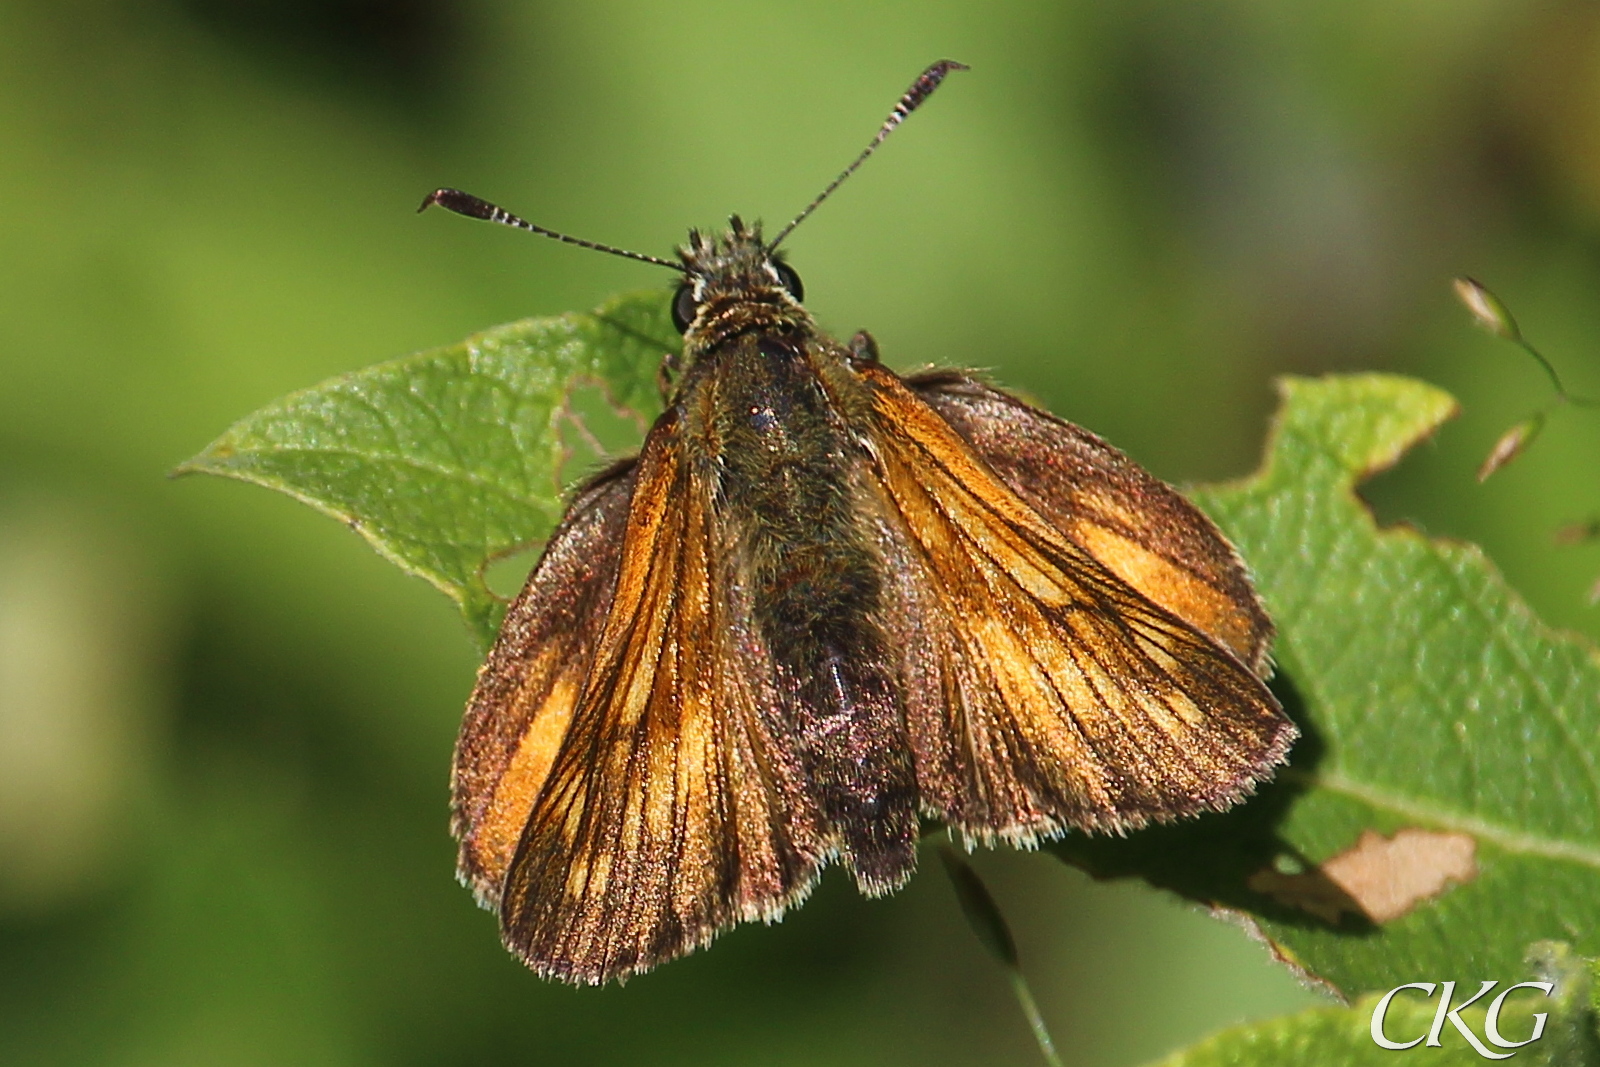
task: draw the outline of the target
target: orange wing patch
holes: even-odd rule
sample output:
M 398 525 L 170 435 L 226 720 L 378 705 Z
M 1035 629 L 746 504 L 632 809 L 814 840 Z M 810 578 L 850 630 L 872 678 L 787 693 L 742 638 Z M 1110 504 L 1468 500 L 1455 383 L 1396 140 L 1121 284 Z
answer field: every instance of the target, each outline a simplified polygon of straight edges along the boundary
M 529 815 L 566 732 L 612 595 L 635 474 L 630 466 L 618 466 L 600 477 L 577 496 L 561 526 L 553 533 L 538 564 L 508 612 L 495 645 L 481 669 L 459 734 L 452 776 L 452 823 L 460 845 L 458 871 L 486 907 L 498 906 L 501 885 Z
M 917 376 L 906 383 L 947 421 L 1009 487 L 1060 532 L 1145 597 L 1202 630 L 1260 673 L 1264 668 L 1273 627 L 1254 593 L 1242 562 L 1210 520 L 1184 498 L 1096 436 L 969 377 L 948 371 Z
M 772 668 L 750 626 L 716 521 L 708 476 L 690 468 L 670 415 L 653 430 L 640 459 L 614 597 L 575 711 L 511 865 L 500 906 L 506 944 L 539 973 L 585 984 L 623 978 L 692 950 L 735 921 L 773 918 L 811 888 L 827 849 L 797 758 L 773 717 L 779 707 Z
M 908 714 L 924 808 L 975 838 L 1027 843 L 1071 829 L 1121 832 L 1148 823 L 1227 807 L 1252 790 L 1286 754 L 1296 730 L 1252 671 L 1217 641 L 1148 597 L 1066 535 L 1008 487 L 939 414 L 887 370 L 870 365 L 861 371 L 873 393 L 873 434 L 885 547 L 899 603 L 890 612 L 904 651 Z

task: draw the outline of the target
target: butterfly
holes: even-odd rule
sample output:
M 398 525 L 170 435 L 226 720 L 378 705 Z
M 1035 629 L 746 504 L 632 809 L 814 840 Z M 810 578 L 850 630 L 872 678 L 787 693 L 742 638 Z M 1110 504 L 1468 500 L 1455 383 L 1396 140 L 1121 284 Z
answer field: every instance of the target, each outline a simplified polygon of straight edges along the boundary
M 945 370 L 902 377 L 884 366 L 868 333 L 842 344 L 821 331 L 802 303 L 802 282 L 777 247 L 959 64 L 944 60 L 920 75 L 862 154 L 772 241 L 736 216 L 720 237 L 692 231 L 676 262 L 559 235 L 455 189 L 431 193 L 429 204 L 675 269 L 683 276 L 671 306 L 684 348 L 662 366 L 668 401 L 637 454 L 598 473 L 578 490 L 504 621 L 466 709 L 454 762 L 452 807 L 461 878 L 499 918 L 505 945 L 540 975 L 588 985 L 626 978 L 696 949 L 738 922 L 775 920 L 805 898 L 829 863 L 840 862 L 869 897 L 896 890 L 912 875 L 922 820 L 937 821 L 971 843 L 1030 845 L 1072 831 L 1113 833 L 1230 807 L 1283 762 L 1297 732 L 1263 682 L 1273 628 L 1233 548 L 1201 512 L 1104 441 L 966 373 Z

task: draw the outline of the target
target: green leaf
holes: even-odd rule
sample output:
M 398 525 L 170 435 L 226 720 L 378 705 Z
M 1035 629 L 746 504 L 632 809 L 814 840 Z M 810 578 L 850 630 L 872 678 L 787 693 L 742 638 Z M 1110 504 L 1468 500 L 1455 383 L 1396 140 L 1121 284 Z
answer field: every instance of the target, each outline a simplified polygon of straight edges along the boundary
M 1373 1017 L 1382 995 L 1368 994 L 1349 1007 L 1318 1008 L 1262 1022 L 1231 1028 L 1158 1062 L 1150 1067 L 1395 1067 L 1456 1067 L 1489 1062 L 1448 1018 L 1439 1021 L 1438 1046 L 1428 1046 L 1444 992 L 1437 988 L 1430 994 L 1411 989 L 1394 997 L 1383 1010 L 1382 1029 L 1385 1039 L 1399 1044 L 1424 1039 L 1404 1052 L 1381 1047 L 1372 1038 Z M 1538 1039 L 1519 1049 L 1498 1048 L 1486 1033 L 1485 1017 L 1494 998 L 1523 977 L 1509 978 L 1460 1014 L 1461 1021 L 1485 1050 L 1498 1057 L 1514 1058 L 1519 1067 L 1595 1067 L 1600 1061 L 1594 1013 L 1589 1003 L 1591 962 L 1572 956 L 1566 945 L 1542 943 L 1529 953 L 1537 979 L 1554 982 L 1551 997 L 1533 989 L 1511 992 L 1496 1019 L 1496 1033 L 1508 1043 L 1529 1039 L 1536 1031 L 1535 1015 L 1547 1015 Z M 1478 981 L 1459 982 L 1451 1003 L 1456 1008 L 1479 990 Z
M 636 438 L 661 407 L 656 376 L 663 354 L 679 350 L 662 291 L 622 295 L 592 312 L 526 320 L 491 329 L 459 343 L 353 372 L 284 398 L 242 420 L 174 473 L 209 473 L 248 481 L 287 493 L 347 524 L 403 570 L 424 578 L 456 601 L 481 645 L 492 643 L 504 606 L 483 581 L 487 564 L 545 537 L 561 515 L 566 482 L 585 473 L 606 452 L 585 420 L 616 414 L 634 423 L 622 436 Z
M 1531 941 L 1559 939 L 1590 958 L 1600 953 L 1600 668 L 1592 646 L 1544 626 L 1475 546 L 1433 540 L 1408 527 L 1380 529 L 1354 492 L 1361 479 L 1390 465 L 1454 411 L 1452 398 L 1422 383 L 1389 376 L 1287 380 L 1263 471 L 1245 482 L 1198 492 L 1195 499 L 1225 528 L 1249 563 L 1278 626 L 1276 691 L 1305 731 L 1288 767 L 1252 801 L 1228 813 L 1112 840 L 1072 837 L 1055 850 L 1099 876 L 1136 875 L 1227 911 L 1268 940 L 1281 958 L 1348 993 L 1384 990 L 1412 981 L 1506 979 L 1521 972 L 1520 954 Z M 1375 906 L 1376 887 L 1387 876 L 1435 881 L 1432 891 L 1401 892 L 1399 912 Z

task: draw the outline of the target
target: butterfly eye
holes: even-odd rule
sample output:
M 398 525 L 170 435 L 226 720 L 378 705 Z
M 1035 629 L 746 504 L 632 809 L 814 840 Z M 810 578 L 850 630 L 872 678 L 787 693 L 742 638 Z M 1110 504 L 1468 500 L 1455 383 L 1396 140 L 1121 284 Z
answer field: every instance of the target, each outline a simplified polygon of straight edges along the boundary
M 803 301 L 803 287 L 800 277 L 789 265 L 781 261 L 773 260 L 772 265 L 778 274 L 782 285 L 796 301 Z
M 673 301 L 672 308 L 672 319 L 677 330 L 681 333 L 685 333 L 696 316 L 697 306 L 694 296 L 694 288 L 692 284 L 686 283 L 679 287 Z

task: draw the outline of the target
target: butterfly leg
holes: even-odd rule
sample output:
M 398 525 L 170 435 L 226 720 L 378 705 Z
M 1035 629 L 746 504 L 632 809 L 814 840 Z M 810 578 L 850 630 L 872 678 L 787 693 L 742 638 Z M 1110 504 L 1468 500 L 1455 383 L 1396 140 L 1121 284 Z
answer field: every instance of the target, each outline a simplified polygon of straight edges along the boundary
M 664 404 L 670 403 L 673 390 L 673 380 L 681 370 L 681 353 L 674 351 L 669 351 L 662 359 L 657 369 L 656 380 L 661 397 Z

